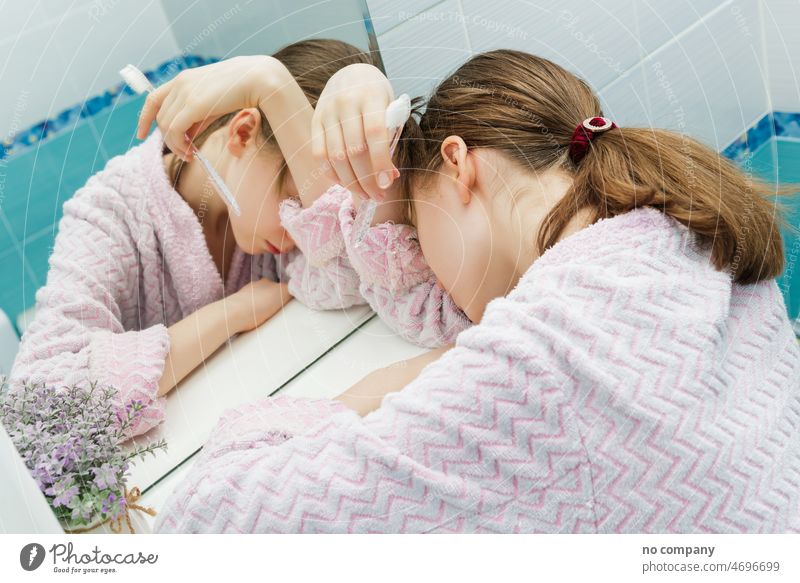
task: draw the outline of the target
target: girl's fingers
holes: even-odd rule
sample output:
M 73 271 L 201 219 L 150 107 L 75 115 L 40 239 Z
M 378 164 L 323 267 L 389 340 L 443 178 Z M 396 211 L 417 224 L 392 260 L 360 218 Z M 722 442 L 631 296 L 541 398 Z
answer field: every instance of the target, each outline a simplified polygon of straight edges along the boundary
M 368 145 L 368 154 L 375 182 L 381 193 L 391 185 L 395 177 L 395 171 L 390 152 L 390 133 L 385 126 L 385 112 L 388 104 L 381 101 L 377 101 L 367 104 L 363 113 L 363 125 L 366 141 Z
M 369 154 L 362 123 L 362 116 L 360 112 L 354 110 L 345 114 L 341 120 L 342 133 L 349 162 L 357 180 L 361 190 L 367 193 L 372 199 L 379 200 L 382 194 L 376 183 L 374 173 L 370 163 Z
M 164 100 L 170 93 L 172 82 L 170 81 L 159 87 L 152 92 L 148 94 L 139 117 L 136 135 L 138 139 L 145 139 L 162 105 Z
M 319 110 L 316 110 L 312 117 L 311 130 L 311 144 L 312 154 L 318 164 L 321 164 L 327 160 L 327 150 L 325 142 L 325 131 Z
M 329 160 L 328 152 L 326 144 L 326 135 L 325 128 L 322 122 L 322 118 L 316 111 L 312 119 L 311 137 L 312 145 L 312 155 L 321 172 L 327 176 L 333 182 L 338 183 L 339 180 Z
M 193 140 L 208 127 L 213 120 L 211 121 L 204 120 L 204 121 L 193 123 L 189 128 L 186 133 L 187 137 L 191 140 Z
M 183 146 L 179 143 L 174 143 L 169 130 L 173 126 L 175 116 L 180 110 L 180 104 L 174 93 L 171 93 L 163 102 L 157 115 L 156 120 L 158 127 L 162 134 L 162 138 L 169 149 L 179 158 L 183 159 Z
M 345 142 L 339 122 L 327 122 L 325 126 L 326 145 L 328 153 L 329 161 L 337 177 L 336 182 L 354 192 L 365 197 L 367 196 L 361 188 L 348 158 L 346 150 Z
M 190 143 L 186 137 L 186 132 L 194 121 L 194 118 L 184 110 L 181 110 L 171 121 L 169 125 L 166 129 L 165 140 L 174 154 L 186 161 L 190 161 L 193 157 L 191 152 Z

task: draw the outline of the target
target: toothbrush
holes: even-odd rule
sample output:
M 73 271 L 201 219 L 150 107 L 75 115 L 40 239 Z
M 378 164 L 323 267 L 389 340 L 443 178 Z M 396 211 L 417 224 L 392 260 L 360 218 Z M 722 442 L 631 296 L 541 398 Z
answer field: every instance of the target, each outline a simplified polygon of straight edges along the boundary
M 390 145 L 390 155 L 393 155 L 402 132 L 402 130 L 411 113 L 410 98 L 407 94 L 402 94 L 388 105 L 385 114 L 385 125 L 388 130 L 394 132 Z M 357 246 L 361 244 L 366 233 L 370 226 L 375 214 L 378 202 L 371 198 L 362 202 L 358 216 L 358 223 L 355 227 L 356 231 L 355 237 Z
M 236 216 L 241 216 L 241 210 L 233 195 L 226 185 L 221 177 L 216 171 L 207 159 L 194 145 L 190 143 L 190 147 L 194 155 L 200 162 L 209 177 L 215 185 L 222 198 L 227 202 Z M 129 64 L 119 71 L 124 81 L 138 94 L 153 92 L 154 87 L 143 73 L 135 65 Z

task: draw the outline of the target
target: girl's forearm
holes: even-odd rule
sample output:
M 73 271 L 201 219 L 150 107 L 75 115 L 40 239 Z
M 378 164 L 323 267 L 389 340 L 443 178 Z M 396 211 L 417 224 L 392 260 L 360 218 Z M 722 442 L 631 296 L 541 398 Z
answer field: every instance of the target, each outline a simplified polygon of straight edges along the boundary
M 412 382 L 418 376 L 425 366 L 436 360 L 453 345 L 449 345 L 429 351 L 411 359 L 399 362 L 377 370 L 369 374 L 336 398 L 362 416 L 379 408 L 384 396 L 390 393 L 398 391 Z
M 265 57 L 262 71 L 253 77 L 253 95 L 249 100 L 256 102 L 268 121 L 295 183 L 303 206 L 308 207 L 334 184 L 327 173 L 317 164 L 312 153 L 311 136 L 311 124 L 314 111 L 308 99 L 290 72 L 279 60 L 272 57 Z
M 229 338 L 240 330 L 232 325 L 231 308 L 224 299 L 207 305 L 168 328 L 170 340 L 170 349 L 165 361 L 164 371 L 159 382 L 158 397 L 165 395 L 215 351 Z

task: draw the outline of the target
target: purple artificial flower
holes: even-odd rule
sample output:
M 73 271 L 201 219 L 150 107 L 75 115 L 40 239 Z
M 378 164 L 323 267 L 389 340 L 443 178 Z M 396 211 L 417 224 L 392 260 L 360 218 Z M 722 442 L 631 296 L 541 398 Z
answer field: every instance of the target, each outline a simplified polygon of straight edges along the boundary
M 99 516 L 120 516 L 127 505 L 123 495 L 130 460 L 166 447 L 164 440 L 136 449 L 130 454 L 121 447 L 124 432 L 141 415 L 142 401 L 132 401 L 129 407 L 123 407 L 116 399 L 117 391 L 111 387 L 99 387 L 95 384 L 56 388 L 42 384 L 27 384 L 12 393 L 3 391 L 4 381 L 0 376 L 0 419 L 40 489 L 44 492 L 59 518 L 69 519 L 79 524 L 87 524 Z
M 54 497 L 51 503 L 53 507 L 64 506 L 71 506 L 75 497 L 78 496 L 79 489 L 70 477 L 60 478 L 53 486 L 46 489 L 45 493 Z
M 117 485 L 117 478 L 116 473 L 118 470 L 111 467 L 108 463 L 104 463 L 98 468 L 90 468 L 94 474 L 94 484 L 101 490 L 111 489 Z

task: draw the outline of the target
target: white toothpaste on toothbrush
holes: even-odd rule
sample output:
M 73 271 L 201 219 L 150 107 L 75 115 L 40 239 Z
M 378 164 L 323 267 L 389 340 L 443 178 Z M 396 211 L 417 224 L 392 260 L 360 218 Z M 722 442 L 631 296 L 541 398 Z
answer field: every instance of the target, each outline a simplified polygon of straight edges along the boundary
M 390 156 L 393 155 L 402 132 L 403 128 L 411 113 L 411 102 L 410 97 L 406 94 L 402 94 L 388 105 L 385 114 L 385 126 L 390 131 L 395 130 L 390 145 Z M 362 203 L 359 209 L 354 226 L 356 245 L 361 244 L 373 220 L 378 204 L 375 200 L 370 198 Z
M 233 195 L 221 177 L 206 158 L 200 152 L 194 145 L 190 143 L 190 147 L 194 155 L 201 164 L 209 177 L 215 185 L 222 198 L 226 201 L 235 215 L 240 216 L 241 210 Z M 138 68 L 131 64 L 118 71 L 126 83 L 138 94 L 149 93 L 155 90 L 153 86 L 144 74 Z

